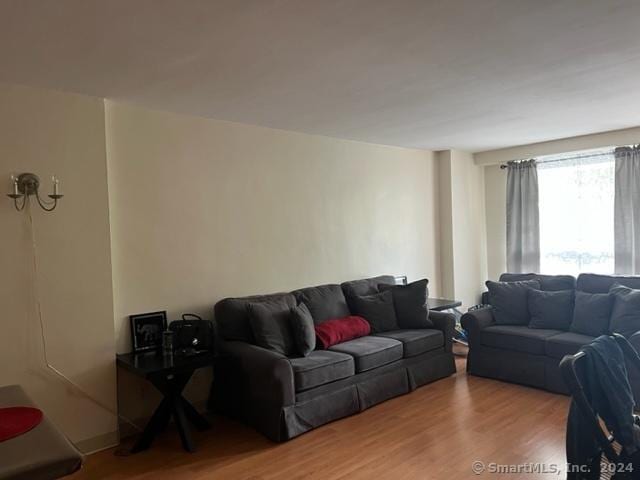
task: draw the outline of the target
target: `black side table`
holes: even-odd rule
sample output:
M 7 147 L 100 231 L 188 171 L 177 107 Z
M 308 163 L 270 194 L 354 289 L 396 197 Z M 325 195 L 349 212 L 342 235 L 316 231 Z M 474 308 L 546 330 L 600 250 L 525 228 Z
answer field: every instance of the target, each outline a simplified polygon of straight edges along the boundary
M 456 318 L 456 323 L 454 335 L 452 339 L 454 343 L 455 343 L 468 347 L 467 335 L 460 323 L 460 319 L 463 314 L 458 307 L 462 306 L 462 301 L 439 298 L 428 298 L 427 303 L 430 310 L 437 311 L 446 311 L 448 310 L 452 311 Z M 454 353 L 457 355 L 464 356 L 464 353 Z
M 117 365 L 140 377 L 147 379 L 161 392 L 164 397 L 147 424 L 142 434 L 130 452 L 135 453 L 148 449 L 151 445 L 156 435 L 165 429 L 172 415 L 180 436 L 183 448 L 189 452 L 194 452 L 196 448 L 190 434 L 188 420 L 200 431 L 210 428 L 210 424 L 182 395 L 183 390 L 196 369 L 212 366 L 214 355 L 210 353 L 203 353 L 192 356 L 177 356 L 165 357 L 159 352 L 133 353 L 117 355 Z
M 439 311 L 453 310 L 456 311 L 458 307 L 462 306 L 462 302 L 456 300 L 452 300 L 440 298 L 428 298 L 427 303 L 430 310 Z

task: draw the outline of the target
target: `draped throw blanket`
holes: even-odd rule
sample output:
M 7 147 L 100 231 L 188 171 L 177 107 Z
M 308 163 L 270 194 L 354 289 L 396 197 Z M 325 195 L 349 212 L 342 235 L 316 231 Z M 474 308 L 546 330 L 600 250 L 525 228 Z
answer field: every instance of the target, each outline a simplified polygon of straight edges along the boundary
M 615 274 L 640 274 L 640 146 L 624 147 L 615 149 L 615 189 L 614 212 L 614 240 Z
M 534 159 L 529 161 L 509 162 L 507 166 L 508 171 L 507 182 L 507 217 L 506 221 L 507 231 L 507 268 L 509 272 L 516 273 L 539 272 L 540 266 L 540 234 L 538 180 L 536 163 Z

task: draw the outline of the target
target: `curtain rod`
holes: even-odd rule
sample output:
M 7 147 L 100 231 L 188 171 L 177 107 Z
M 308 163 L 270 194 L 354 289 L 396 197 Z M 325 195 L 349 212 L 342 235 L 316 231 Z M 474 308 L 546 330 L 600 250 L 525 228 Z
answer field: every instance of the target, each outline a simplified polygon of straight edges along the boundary
M 541 163 L 548 164 L 584 158 L 594 157 L 602 155 L 606 155 L 608 153 L 590 153 L 592 154 L 587 154 L 571 156 L 550 160 L 538 162 Z M 613 151 L 618 148 L 631 147 L 638 147 L 638 145 L 625 145 L 621 146 L 612 146 L 610 147 Z M 529 159 L 515 160 L 512 162 L 518 163 L 523 161 L 536 160 L 533 158 Z M 504 169 L 508 168 L 508 162 L 500 165 L 500 169 Z

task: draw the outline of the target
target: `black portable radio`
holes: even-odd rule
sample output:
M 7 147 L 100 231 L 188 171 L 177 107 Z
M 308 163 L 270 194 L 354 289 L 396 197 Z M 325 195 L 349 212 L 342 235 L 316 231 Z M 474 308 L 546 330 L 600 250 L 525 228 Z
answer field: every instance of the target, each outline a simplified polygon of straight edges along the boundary
M 193 314 L 182 314 L 182 320 L 175 320 L 170 323 L 169 328 L 174 334 L 173 343 L 176 354 L 191 355 L 207 351 L 213 351 L 214 347 L 214 336 L 213 325 L 211 321 L 203 320 L 200 316 Z

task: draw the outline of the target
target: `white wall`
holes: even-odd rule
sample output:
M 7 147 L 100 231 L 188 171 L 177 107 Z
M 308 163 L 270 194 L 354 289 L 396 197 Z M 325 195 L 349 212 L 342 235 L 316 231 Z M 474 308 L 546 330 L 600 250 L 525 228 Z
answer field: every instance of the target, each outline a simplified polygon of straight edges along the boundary
M 472 153 L 455 150 L 438 151 L 439 172 L 440 178 L 441 266 L 444 296 L 461 300 L 465 308 L 478 303 L 487 276 L 484 189 L 484 175 L 483 168 L 475 165 Z
M 512 160 L 527 159 L 537 156 L 569 152 L 611 146 L 623 146 L 640 142 L 640 127 L 632 128 L 566 138 L 545 142 L 517 146 L 501 149 L 481 152 L 474 154 L 474 159 L 477 165 L 492 165 Z
M 115 409 L 114 336 L 104 126 L 104 102 L 100 99 L 0 84 L 0 178 L 5 179 L 0 188 L 0 223 L 3 227 L 0 239 L 0 264 L 2 268 L 0 295 L 2 333 L 0 337 L 0 385 L 19 383 L 67 436 L 85 450 L 90 450 L 116 441 L 116 418 L 45 369 L 34 287 L 39 295 L 50 363 L 109 408 Z M 39 174 L 45 193 L 50 193 L 50 176 L 55 173 L 61 178 L 64 196 L 56 211 L 46 214 L 37 207 L 32 209 L 38 273 L 34 278 L 34 253 L 28 212 L 15 212 L 12 202 L 3 194 L 9 190 L 9 175 L 26 171 Z
M 480 297 L 487 274 L 487 262 L 484 190 L 484 175 L 483 168 L 475 165 L 472 154 L 452 149 L 451 178 L 453 187 L 452 204 L 454 255 L 455 297 L 463 302 L 463 306 L 467 307 L 479 303 Z
M 486 220 L 487 269 L 488 279 L 494 280 L 498 280 L 501 273 L 506 272 L 506 170 L 500 169 L 499 165 L 484 166 L 485 190 Z
M 222 297 L 274 292 L 386 273 L 408 275 L 410 279 L 429 278 L 432 291 L 437 295 L 440 283 L 437 169 L 432 153 L 360 143 L 153 111 L 107 101 L 106 112 L 116 338 L 118 352 L 130 350 L 128 314 L 166 308 L 171 319 L 183 312 L 195 312 L 211 319 L 213 304 Z M 144 416 L 139 398 L 120 399 L 128 417 Z M 203 384 L 192 398 L 208 393 Z M 134 381 L 121 374 L 121 382 Z
M 452 150 L 436 151 L 436 159 L 438 163 L 439 187 L 440 256 L 441 286 L 440 290 L 442 298 L 456 298 L 455 279 L 454 254 L 454 242 L 453 237 L 454 233 L 453 214 L 452 215 L 453 204 L 454 186 L 452 180 Z M 434 296 L 433 291 L 429 295 Z
M 482 169 L 474 166 L 469 153 L 446 151 L 447 164 L 437 161 L 431 152 L 374 145 L 152 111 L 89 97 L 5 85 L 0 87 L 0 126 L 4 135 L 0 148 L 0 177 L 31 170 L 45 178 L 54 173 L 62 179 L 65 196 L 55 213 L 33 212 L 39 271 L 35 285 L 32 273 L 33 255 L 28 216 L 14 211 L 9 201 L 0 202 L 0 215 L 6 228 L 1 251 L 4 274 L 0 299 L 6 334 L 0 338 L 0 384 L 21 383 L 69 437 L 87 451 L 115 442 L 116 418 L 45 370 L 32 286 L 39 287 L 50 362 L 97 400 L 115 409 L 115 351 L 130 351 L 128 314 L 166 308 L 172 320 L 183 312 L 196 312 L 210 319 L 214 302 L 225 296 L 271 292 L 386 273 L 405 274 L 411 279 L 429 277 L 432 296 L 450 293 L 468 305 L 475 303 L 484 277 Z M 149 386 L 121 371 L 118 376 L 124 416 L 136 420 L 150 413 L 158 397 Z M 188 395 L 198 403 L 206 397 L 209 377 L 202 372 L 189 387 Z M 444 291 L 450 280 L 452 292 Z

